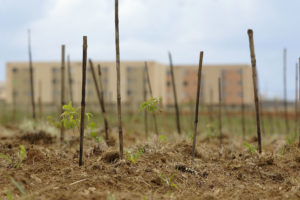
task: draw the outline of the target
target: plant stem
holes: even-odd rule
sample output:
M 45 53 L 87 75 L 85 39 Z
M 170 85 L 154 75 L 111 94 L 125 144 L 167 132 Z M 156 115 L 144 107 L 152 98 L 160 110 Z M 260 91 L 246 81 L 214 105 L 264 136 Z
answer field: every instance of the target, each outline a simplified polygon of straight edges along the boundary
M 64 111 L 63 108 L 64 103 L 65 105 L 64 98 L 64 94 L 65 90 L 64 92 L 65 86 L 64 88 L 65 66 L 65 45 L 62 45 L 61 48 L 61 113 L 62 115 Z M 61 126 L 61 133 L 60 137 L 61 141 L 64 141 L 64 126 L 62 121 Z

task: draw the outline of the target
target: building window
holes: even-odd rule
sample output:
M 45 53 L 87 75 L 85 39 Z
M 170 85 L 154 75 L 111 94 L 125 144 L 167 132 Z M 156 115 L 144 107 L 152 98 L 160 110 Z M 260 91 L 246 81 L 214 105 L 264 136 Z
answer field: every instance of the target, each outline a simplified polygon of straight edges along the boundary
M 106 78 L 105 77 L 103 81 L 105 85 L 106 84 L 108 83 L 108 79 Z
M 240 80 L 236 83 L 240 86 L 242 86 L 242 80 Z
M 89 78 L 87 81 L 88 84 L 91 84 L 92 82 L 93 81 Z
M 241 69 L 236 70 L 239 72 L 237 73 L 241 75 L 243 70 Z
M 58 96 L 59 92 L 57 90 L 53 90 L 52 94 L 54 95 L 52 96 Z
M 13 96 L 16 97 L 18 96 L 18 92 L 17 91 L 13 91 Z
M 170 81 L 167 81 L 166 85 L 169 87 L 170 87 L 171 83 Z
M 168 69 L 166 73 L 168 74 L 166 75 L 170 75 L 171 73 L 170 69 Z
M 90 90 L 88 90 L 88 96 L 92 96 L 93 94 L 94 93 Z
M 108 71 L 108 68 L 106 67 L 105 67 L 101 70 L 105 73 L 109 72 Z
M 237 95 L 240 97 L 242 97 L 242 92 L 238 92 Z
M 52 81 L 53 84 L 56 84 L 57 82 L 58 81 L 54 78 Z
M 130 67 L 128 66 L 126 70 L 127 70 L 128 74 L 129 73 L 132 71 L 132 67 Z
M 188 86 L 188 82 L 186 81 L 184 81 L 183 84 L 184 86 Z
M 52 73 L 56 73 L 58 70 L 58 68 L 57 67 L 53 67 L 52 69 Z
M 127 94 L 129 97 L 132 93 L 131 90 L 127 90 Z
M 127 82 L 128 84 L 132 82 L 132 79 L 131 78 L 127 78 Z
M 18 69 L 17 68 L 13 68 L 12 71 L 13 73 L 17 73 Z

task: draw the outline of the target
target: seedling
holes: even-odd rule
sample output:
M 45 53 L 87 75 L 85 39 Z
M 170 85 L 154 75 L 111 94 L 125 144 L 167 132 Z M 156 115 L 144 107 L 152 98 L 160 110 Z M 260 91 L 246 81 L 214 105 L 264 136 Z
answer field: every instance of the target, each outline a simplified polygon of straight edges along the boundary
M 159 103 L 161 102 L 161 98 L 155 97 L 151 97 L 153 98 L 150 98 L 146 101 L 141 103 L 139 107 L 139 111 L 143 111 L 146 110 L 151 113 L 152 113 L 158 110 Z
M 56 127 L 58 127 L 59 128 L 63 123 L 63 126 L 67 129 L 71 129 L 80 128 L 80 120 L 81 116 L 80 111 L 81 108 L 80 107 L 76 108 L 73 107 L 72 102 L 71 100 L 68 104 L 62 106 L 62 108 L 64 111 L 61 115 L 59 121 L 54 120 L 52 116 L 48 116 L 48 121 Z M 90 121 L 93 116 L 91 113 L 85 113 L 88 122 Z M 86 126 L 89 128 L 93 128 L 94 126 L 93 122 L 91 122 Z
M 168 178 L 168 177 L 165 178 L 160 172 L 160 177 L 163 182 L 170 187 L 174 187 L 174 188 L 178 189 L 177 185 L 174 183 L 173 182 L 174 174 L 170 174 L 172 175 Z
M 167 141 L 167 140 L 166 136 L 162 135 L 159 136 L 159 141 L 163 143 Z
M 248 150 L 252 153 L 254 153 L 256 150 L 256 148 L 250 144 L 246 142 L 245 143 L 244 141 L 243 146 L 248 147 Z
M 126 155 L 128 159 L 129 160 L 134 164 L 135 164 L 140 156 L 144 153 L 144 149 L 140 148 L 141 149 L 137 149 L 139 150 L 134 154 L 129 151 L 126 152 Z
M 97 132 L 97 126 L 95 122 L 90 122 L 88 125 L 89 132 L 90 132 L 89 136 L 92 140 L 93 139 L 98 143 L 103 142 L 101 141 L 105 141 L 104 140 L 103 136 L 99 136 Z
M 10 180 L 15 186 L 23 196 L 26 196 L 26 192 L 20 184 L 16 181 L 15 180 L 14 178 L 7 174 L 6 174 L 7 176 Z M 13 200 L 14 198 L 12 192 L 7 189 L 6 188 L 6 193 L 7 197 L 9 200 Z
M 12 159 L 7 156 L 7 155 L 0 153 L 0 157 L 1 157 L 9 162 L 11 166 L 12 165 L 15 168 L 19 168 L 21 165 L 23 161 L 26 157 L 26 153 L 27 155 L 25 147 L 22 145 L 20 145 L 19 148 L 20 148 L 19 155 L 19 159 L 17 163 L 14 163 Z
M 286 141 L 288 145 L 291 145 L 295 143 L 293 142 L 295 142 L 297 138 L 297 134 L 290 134 L 290 136 L 286 136 Z

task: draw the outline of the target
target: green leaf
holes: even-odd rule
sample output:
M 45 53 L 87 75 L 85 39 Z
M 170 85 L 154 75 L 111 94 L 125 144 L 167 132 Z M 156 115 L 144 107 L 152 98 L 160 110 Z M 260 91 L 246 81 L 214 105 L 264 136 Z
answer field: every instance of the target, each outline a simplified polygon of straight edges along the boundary
M 24 146 L 22 145 L 19 146 L 20 150 L 19 157 L 19 161 L 17 165 L 16 164 L 16 168 L 19 168 L 25 158 L 27 153 L 26 154 L 26 150 Z
M 22 186 L 14 180 L 14 178 L 8 175 L 8 176 L 11 181 L 17 188 L 20 192 L 21 194 L 25 196 L 26 194 L 26 193 Z
M 0 157 L 1 157 L 6 160 L 11 164 L 13 164 L 12 160 L 7 156 L 4 154 L 0 153 Z
M 7 197 L 9 200 L 13 200 L 14 199 L 12 193 L 8 190 L 6 188 L 6 193 Z

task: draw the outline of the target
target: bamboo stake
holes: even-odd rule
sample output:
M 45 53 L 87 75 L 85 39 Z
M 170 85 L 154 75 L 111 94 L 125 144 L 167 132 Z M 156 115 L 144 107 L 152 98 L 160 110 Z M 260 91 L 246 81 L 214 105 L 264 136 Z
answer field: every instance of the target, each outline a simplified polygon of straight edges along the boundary
M 208 108 L 209 114 L 209 119 L 212 126 L 213 124 L 213 120 L 214 122 L 213 117 L 213 91 L 211 87 L 210 86 L 209 95 L 209 104 Z
M 30 78 L 31 100 L 32 108 L 32 116 L 35 121 L 36 119 L 35 107 L 34 96 L 34 88 L 33 71 L 32 59 L 31 46 L 31 33 L 29 28 L 28 33 L 28 45 L 29 61 Z
M 298 86 L 299 92 L 298 90 L 299 101 L 300 99 L 300 56 L 298 59 L 298 68 L 299 66 L 298 71 L 299 75 L 298 73 L 299 77 L 298 75 L 299 79 L 298 77 L 299 83 L 299 88 Z M 300 148 L 300 127 L 299 125 L 299 130 L 298 131 L 299 137 L 298 148 Z M 299 111 L 298 109 L 297 111 Z M 299 118 L 299 115 L 298 116 Z
M 96 75 L 94 68 L 93 63 L 91 59 L 89 59 L 90 68 L 91 68 L 92 75 L 94 82 L 95 87 L 98 99 L 100 107 L 101 108 L 104 121 L 105 131 L 105 139 L 107 144 L 108 142 L 108 125 L 107 118 L 104 106 L 103 99 L 103 94 L 101 94 L 102 90 L 99 89 L 99 86 L 97 82 Z M 101 77 L 100 75 L 99 77 Z
M 67 62 L 68 74 L 69 90 L 70 100 L 74 105 L 73 98 L 73 94 L 72 79 L 71 68 L 70 59 L 70 55 L 67 56 Z
M 219 106 L 218 118 L 219 120 L 219 136 L 220 146 L 222 143 L 222 136 L 223 138 L 222 131 L 222 92 L 221 90 L 222 86 L 221 82 L 221 78 L 218 78 L 218 86 Z
M 169 57 L 170 67 L 171 77 L 173 88 L 174 101 L 176 113 L 176 117 L 177 129 L 179 135 L 181 134 L 180 119 L 180 115 L 178 106 L 177 95 L 175 81 L 173 66 L 172 60 L 172 56 L 170 52 L 168 53 Z
M 199 102 L 200 96 L 201 80 L 202 69 L 203 57 L 203 51 L 201 51 L 200 54 L 199 64 L 198 73 L 197 91 L 196 102 L 195 112 L 194 129 L 193 143 L 192 150 L 192 154 L 193 160 L 195 156 L 196 142 L 197 131 L 198 121 L 198 116 Z
M 263 99 L 261 95 L 259 95 L 260 110 L 261 122 L 261 128 L 262 134 L 265 134 L 265 119 L 263 111 L 262 100 Z
M 298 63 L 296 63 L 296 70 L 295 85 L 295 134 L 297 134 L 298 128 Z
M 109 125 L 108 123 L 106 111 L 104 97 L 104 88 L 102 82 L 102 76 L 101 67 L 99 63 L 98 65 L 98 72 L 99 80 L 100 94 L 102 106 L 102 111 L 104 119 L 105 131 L 106 142 L 108 142 L 109 138 Z
M 145 62 L 145 68 L 147 77 L 148 87 L 151 98 L 153 98 L 153 94 L 152 89 L 150 78 L 148 66 L 147 62 Z M 152 114 L 152 115 L 154 123 L 155 131 L 156 135 L 160 135 L 159 134 L 157 122 L 156 115 L 154 111 Z
M 39 81 L 39 95 L 38 100 L 39 114 L 39 118 L 42 119 L 42 83 L 40 79 Z
M 64 98 L 65 86 L 64 82 L 65 76 L 65 45 L 62 45 L 61 48 L 62 52 L 60 53 L 62 53 L 61 62 L 61 113 L 62 115 L 64 111 L 63 108 L 64 103 L 65 105 Z M 61 123 L 61 133 L 60 138 L 62 142 L 64 139 L 64 126 L 62 121 Z
M 259 153 L 262 153 L 261 138 L 260 120 L 259 103 L 258 95 L 257 78 L 256 61 L 255 54 L 253 36 L 253 32 L 250 28 L 248 31 L 249 41 L 249 43 L 251 59 L 252 69 L 252 73 L 254 89 L 255 106 L 256 110 L 256 121 L 257 131 L 258 145 Z
M 121 107 L 121 101 L 120 82 L 120 57 L 119 38 L 119 20 L 118 11 L 119 13 L 118 4 L 119 4 L 118 0 L 115 0 L 115 36 L 116 54 L 116 62 L 117 80 L 117 95 L 118 113 L 118 123 L 119 135 L 120 153 L 120 157 L 122 160 L 123 156 L 123 133 L 122 126 Z
M 241 83 L 241 113 L 242 129 L 242 136 L 244 141 L 245 139 L 246 132 L 245 121 L 245 110 L 244 95 L 244 88 L 243 77 L 244 79 L 243 73 L 244 71 L 242 70 L 240 75 Z
M 143 70 L 143 95 L 144 101 L 147 101 L 147 96 L 146 81 L 146 70 Z M 148 120 L 147 109 L 145 109 L 144 112 L 144 123 L 146 138 L 148 138 Z
M 284 108 L 285 118 L 286 130 L 286 134 L 289 134 L 289 122 L 288 115 L 287 98 L 287 85 L 286 76 L 287 60 L 287 50 L 288 49 L 284 48 L 283 66 L 284 74 L 283 72 L 284 84 L 283 82 L 284 86 Z
M 83 51 L 82 70 L 82 94 L 81 105 L 81 109 L 80 128 L 80 143 L 79 162 L 79 166 L 82 166 L 83 164 L 83 148 L 84 130 L 85 111 L 85 105 L 86 87 L 86 73 L 87 55 L 87 36 L 83 36 Z

